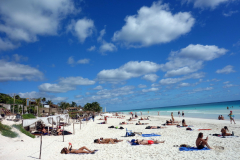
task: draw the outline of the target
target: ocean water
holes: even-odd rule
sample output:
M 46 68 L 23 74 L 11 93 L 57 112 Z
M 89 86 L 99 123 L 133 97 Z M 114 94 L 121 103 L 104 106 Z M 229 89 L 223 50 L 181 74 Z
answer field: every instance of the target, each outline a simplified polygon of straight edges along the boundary
M 225 119 L 229 119 L 228 115 L 232 110 L 235 120 L 240 120 L 240 100 L 236 101 L 230 101 L 222 102 L 210 103 L 198 104 L 186 105 L 176 106 L 164 107 L 141 109 L 128 110 L 120 111 L 121 112 L 125 113 L 125 114 L 130 112 L 137 113 L 137 115 L 141 115 L 141 111 L 143 116 L 144 115 L 150 115 L 148 116 L 154 115 L 158 115 L 159 111 L 159 114 L 165 116 L 169 116 L 169 120 L 172 111 L 174 115 L 174 117 L 178 116 L 178 111 L 180 111 L 182 116 L 182 111 L 184 111 L 185 117 L 199 118 L 214 119 L 218 119 L 218 115 L 223 115 Z M 226 108 L 229 107 L 229 109 Z

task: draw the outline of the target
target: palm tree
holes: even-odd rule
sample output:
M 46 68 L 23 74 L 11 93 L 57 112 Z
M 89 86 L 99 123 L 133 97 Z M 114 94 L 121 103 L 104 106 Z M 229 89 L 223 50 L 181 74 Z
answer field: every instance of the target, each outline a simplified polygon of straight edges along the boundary
M 71 107 L 77 107 L 77 103 L 73 101 L 72 102 Z
M 35 98 L 35 101 L 38 107 L 38 109 L 37 113 L 39 113 L 39 108 L 41 105 L 41 98 L 37 98 L 36 100 Z

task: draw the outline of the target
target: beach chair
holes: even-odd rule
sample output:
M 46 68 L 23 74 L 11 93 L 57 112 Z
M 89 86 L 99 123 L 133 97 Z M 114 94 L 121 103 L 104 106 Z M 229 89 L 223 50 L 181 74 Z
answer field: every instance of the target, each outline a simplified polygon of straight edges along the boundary
M 132 136 L 132 130 L 128 130 L 126 127 L 126 137 L 130 136 L 131 134 Z

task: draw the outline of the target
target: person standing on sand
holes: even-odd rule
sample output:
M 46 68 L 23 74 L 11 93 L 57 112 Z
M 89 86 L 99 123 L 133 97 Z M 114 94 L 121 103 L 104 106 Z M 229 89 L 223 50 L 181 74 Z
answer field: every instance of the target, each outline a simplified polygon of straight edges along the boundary
M 205 145 L 210 149 L 214 149 L 212 148 L 208 145 L 208 137 L 205 139 L 203 139 L 203 134 L 201 131 L 198 135 L 198 138 L 196 140 L 196 145 L 198 149 L 202 149 L 206 146 Z
M 105 124 L 107 124 L 107 116 L 104 116 Z
M 94 121 L 95 115 L 93 113 L 92 117 L 94 123 Z
M 178 111 L 178 114 L 180 118 L 180 111 Z
M 182 111 L 182 115 L 184 118 L 184 111 Z
M 158 110 L 158 114 L 159 116 L 159 112 Z
M 233 120 L 234 124 L 236 124 L 234 118 L 234 114 L 233 116 L 232 112 L 231 110 L 229 115 L 228 115 L 230 118 L 231 125 Z

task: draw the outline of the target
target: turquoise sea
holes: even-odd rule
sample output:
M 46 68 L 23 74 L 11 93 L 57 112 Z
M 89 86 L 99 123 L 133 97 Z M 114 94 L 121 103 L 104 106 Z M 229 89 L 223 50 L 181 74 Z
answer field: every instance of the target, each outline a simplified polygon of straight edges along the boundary
M 195 104 L 188 105 L 172 106 L 166 107 L 150 108 L 140 109 L 128 110 L 118 111 L 125 113 L 125 114 L 130 112 L 137 113 L 137 115 L 141 115 L 141 111 L 143 116 L 144 115 L 150 115 L 148 116 L 154 115 L 158 115 L 158 111 L 161 115 L 170 117 L 171 112 L 173 112 L 174 116 L 178 116 L 178 111 L 180 111 L 182 115 L 182 111 L 184 111 L 185 115 L 185 117 L 202 118 L 211 119 L 217 119 L 219 115 L 223 115 L 225 119 L 229 119 L 228 115 L 232 110 L 236 120 L 240 120 L 240 99 L 236 101 L 217 102 L 213 103 Z M 229 109 L 226 108 L 229 107 Z

